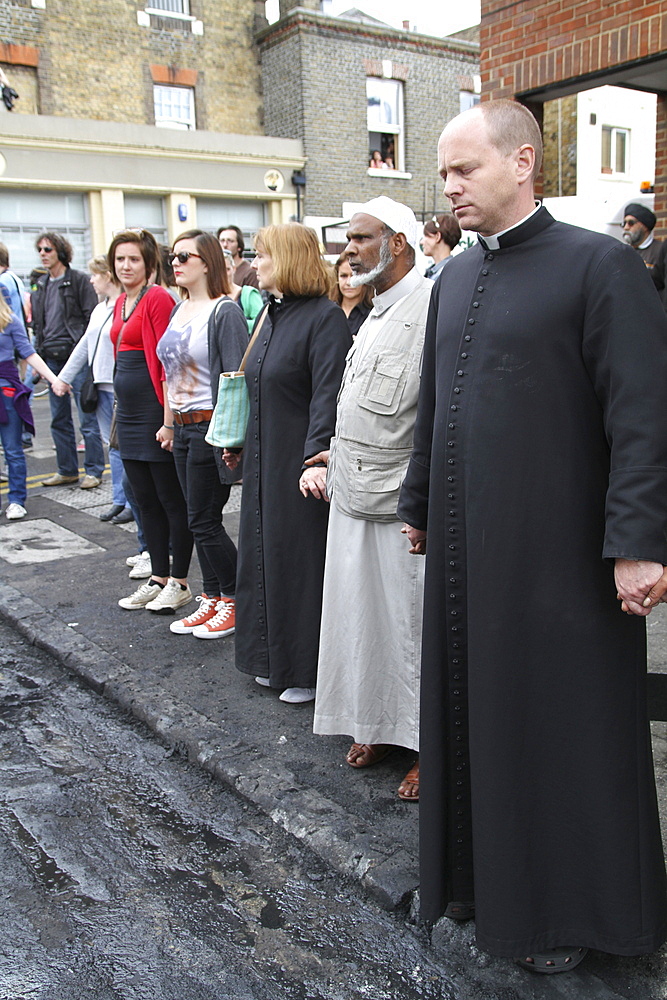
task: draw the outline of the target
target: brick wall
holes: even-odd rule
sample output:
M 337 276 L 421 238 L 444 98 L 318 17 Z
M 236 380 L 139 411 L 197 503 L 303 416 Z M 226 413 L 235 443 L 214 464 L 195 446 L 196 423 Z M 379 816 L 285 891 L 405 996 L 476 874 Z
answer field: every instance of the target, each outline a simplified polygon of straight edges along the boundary
M 151 64 L 196 73 L 195 96 L 197 127 L 215 131 L 256 134 L 262 132 L 259 69 L 253 34 L 256 10 L 254 0 L 191 0 L 191 13 L 203 22 L 204 34 L 193 34 L 189 23 L 167 18 L 151 18 L 150 28 L 137 24 L 137 13 L 144 5 L 120 0 L 47 0 L 45 9 L 32 9 L 20 0 L 5 0 L 0 6 L 0 42 L 31 47 L 39 52 L 37 71 L 40 114 L 148 124 L 154 123 Z
M 437 140 L 444 125 L 459 112 L 460 81 L 478 72 L 477 47 L 469 43 L 449 43 L 408 33 L 345 23 L 320 15 L 297 12 L 272 27 L 259 38 L 261 57 L 266 129 L 268 134 L 303 139 L 307 159 L 304 215 L 340 216 L 343 201 L 365 201 L 382 193 L 410 205 L 417 212 L 434 210 L 434 197 L 441 210 L 445 207 L 441 181 L 437 174 Z M 382 66 L 382 61 L 392 61 L 393 77 L 404 80 L 405 171 L 412 174 L 412 180 L 368 175 L 369 140 L 366 122 L 366 79 L 369 67 Z
M 481 70 L 483 98 L 518 98 L 561 81 L 572 81 L 636 61 L 651 58 L 667 50 L 667 0 L 522 0 L 508 5 L 505 0 L 482 0 L 481 41 Z M 659 97 L 656 145 L 655 207 L 660 235 L 667 235 L 667 129 L 664 99 Z M 528 106 L 540 113 L 540 107 L 527 101 Z

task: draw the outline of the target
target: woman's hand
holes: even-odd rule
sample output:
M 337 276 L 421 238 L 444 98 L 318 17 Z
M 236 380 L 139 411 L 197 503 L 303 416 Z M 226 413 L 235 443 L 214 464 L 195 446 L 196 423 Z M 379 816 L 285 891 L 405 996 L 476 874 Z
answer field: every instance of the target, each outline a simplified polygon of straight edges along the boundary
M 304 470 L 299 481 L 299 490 L 305 498 L 310 494 L 317 499 L 328 501 L 329 498 L 326 492 L 326 468 L 320 467 L 308 469 Z
M 224 448 L 223 451 L 223 460 L 226 466 L 231 470 L 236 469 L 240 462 L 242 453 L 242 449 L 234 450 Z
M 52 391 L 58 396 L 63 396 L 71 392 L 71 386 L 60 378 L 56 378 L 51 385 Z
M 169 427 L 163 424 L 157 432 L 155 436 L 156 440 L 160 445 L 162 449 L 167 451 L 172 452 L 173 446 L 174 431 L 173 426 Z

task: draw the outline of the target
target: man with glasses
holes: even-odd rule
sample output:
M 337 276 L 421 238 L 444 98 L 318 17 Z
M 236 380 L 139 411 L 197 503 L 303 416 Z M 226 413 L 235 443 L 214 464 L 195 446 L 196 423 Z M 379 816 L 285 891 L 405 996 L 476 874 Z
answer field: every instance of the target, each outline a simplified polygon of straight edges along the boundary
M 666 310 L 665 296 L 667 260 L 667 243 L 654 238 L 653 231 L 657 221 L 656 216 L 650 209 L 639 203 L 630 203 L 625 208 L 623 220 L 620 225 L 623 230 L 623 239 L 639 253 L 648 269 L 655 286 L 660 295 Z
M 68 240 L 55 232 L 43 232 L 37 239 L 35 245 L 46 273 L 38 281 L 32 297 L 33 328 L 36 349 L 54 373 L 58 375 L 87 327 L 92 311 L 97 304 L 97 297 L 87 274 L 69 267 L 74 252 Z M 77 448 L 69 395 L 59 397 L 50 391 L 51 431 L 56 450 L 58 472 L 42 482 L 46 487 L 77 483 L 79 479 Z M 79 421 L 85 444 L 84 463 L 85 475 L 80 484 L 81 489 L 91 489 L 100 485 L 104 469 L 105 457 L 96 414 L 83 412 L 80 405 L 80 391 L 88 373 L 88 365 L 74 379 L 72 390 L 79 412 Z

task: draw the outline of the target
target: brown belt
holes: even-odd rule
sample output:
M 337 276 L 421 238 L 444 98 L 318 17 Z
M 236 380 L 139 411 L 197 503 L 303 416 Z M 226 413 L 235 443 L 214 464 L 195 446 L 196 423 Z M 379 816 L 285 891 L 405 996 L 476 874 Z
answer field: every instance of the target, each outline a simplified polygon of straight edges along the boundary
M 185 412 L 173 411 L 173 419 L 175 424 L 182 425 L 194 424 L 210 420 L 214 411 L 210 409 L 208 410 L 184 411 Z

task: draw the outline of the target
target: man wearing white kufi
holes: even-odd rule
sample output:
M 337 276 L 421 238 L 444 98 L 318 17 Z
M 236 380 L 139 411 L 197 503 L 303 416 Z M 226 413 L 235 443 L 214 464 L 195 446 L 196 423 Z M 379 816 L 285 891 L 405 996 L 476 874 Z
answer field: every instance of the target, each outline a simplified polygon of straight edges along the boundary
M 366 203 L 350 220 L 346 252 L 353 273 L 352 284 L 374 287 L 373 309 L 360 330 L 348 356 L 338 403 L 336 430 L 330 451 L 311 460 L 328 461 L 327 490 L 331 503 L 325 573 L 314 731 L 320 734 L 350 734 L 354 742 L 345 759 L 356 769 L 377 763 L 397 745 L 418 751 L 419 717 L 419 682 L 424 561 L 409 553 L 395 509 L 413 443 L 423 339 L 432 283 L 417 272 L 414 265 L 421 230 L 411 209 L 383 196 Z M 398 795 L 409 802 L 419 799 L 418 762 L 400 785 Z

